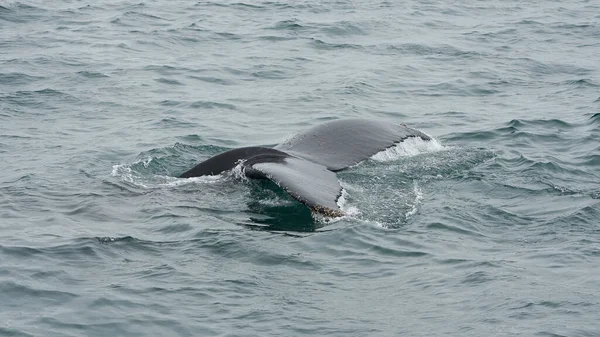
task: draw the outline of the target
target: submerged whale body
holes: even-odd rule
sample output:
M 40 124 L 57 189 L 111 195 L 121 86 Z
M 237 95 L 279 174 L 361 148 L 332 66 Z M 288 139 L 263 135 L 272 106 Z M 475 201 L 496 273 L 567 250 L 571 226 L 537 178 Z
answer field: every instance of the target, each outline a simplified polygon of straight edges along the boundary
M 430 140 L 430 137 L 419 131 L 403 125 L 363 119 L 347 119 L 328 122 L 309 129 L 295 136 L 289 140 L 272 148 L 264 147 L 247 147 L 235 149 L 219 154 L 204 161 L 179 176 L 185 178 L 219 174 L 235 167 L 241 163 L 245 175 L 250 178 L 263 179 L 270 179 L 296 199 L 306 205 L 313 211 L 328 216 L 342 216 L 343 214 L 337 203 L 343 189 L 334 173 L 356 164 L 410 137 L 419 137 L 424 140 Z

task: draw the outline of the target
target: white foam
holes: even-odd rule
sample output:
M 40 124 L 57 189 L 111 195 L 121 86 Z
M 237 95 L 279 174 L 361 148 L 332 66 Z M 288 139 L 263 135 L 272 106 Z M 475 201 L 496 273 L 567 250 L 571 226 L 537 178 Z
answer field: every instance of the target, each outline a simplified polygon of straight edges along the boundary
M 389 229 L 389 226 L 384 224 L 381 222 L 375 220 L 369 219 L 359 219 L 362 223 L 382 229 Z
M 158 176 L 158 175 L 154 177 L 165 182 L 158 183 L 156 187 L 174 187 L 191 184 L 209 184 L 218 182 L 223 179 L 223 175 L 210 175 L 198 177 L 185 178 L 181 178 L 166 176 Z
M 120 178 L 123 181 L 136 185 L 141 185 L 141 187 L 148 187 L 144 185 L 136 183 L 133 170 L 131 168 L 129 165 L 121 164 L 116 164 L 118 165 L 113 165 L 112 168 L 111 176 Z
M 143 166 L 146 168 L 148 168 L 149 164 L 152 162 L 153 158 L 154 157 L 150 157 L 146 158 L 146 159 L 142 161 Z
M 411 207 L 411 209 L 405 213 L 405 215 L 406 219 L 407 219 L 413 216 L 418 212 L 418 208 L 421 203 L 423 199 L 423 194 L 417 183 L 415 181 L 413 190 L 415 195 L 415 198 L 412 204 L 407 202 L 407 206 Z
M 346 216 L 352 217 L 356 216 L 360 214 L 360 212 L 358 208 L 354 206 L 349 206 L 347 200 L 348 194 L 346 189 L 342 187 L 342 191 L 340 196 L 337 201 L 337 204 L 342 211 L 346 214 Z
M 262 204 L 268 206 L 273 206 L 277 207 L 282 206 L 290 206 L 295 204 L 296 203 L 292 200 L 288 200 L 276 197 L 271 198 L 259 199 L 260 204 Z
M 249 181 L 249 179 L 246 175 L 245 172 L 245 168 L 242 164 L 246 161 L 242 159 L 241 159 L 237 161 L 237 165 L 232 169 L 230 174 L 234 177 L 241 180 L 245 181 Z
M 440 151 L 446 149 L 439 141 L 432 137 L 431 140 L 424 140 L 418 137 L 410 137 L 390 148 L 379 152 L 371 157 L 371 159 L 384 162 L 396 160 L 403 157 L 410 157 L 424 153 Z
M 139 160 L 131 164 L 118 164 L 112 166 L 111 176 L 119 178 L 120 180 L 142 188 L 148 189 L 170 187 L 175 187 L 190 184 L 204 184 L 217 182 L 223 179 L 223 175 L 211 175 L 199 177 L 187 178 L 182 178 L 160 175 L 154 175 L 150 177 L 144 177 L 135 172 L 130 166 L 140 163 L 142 163 L 146 168 L 152 160 L 152 156 L 143 160 Z

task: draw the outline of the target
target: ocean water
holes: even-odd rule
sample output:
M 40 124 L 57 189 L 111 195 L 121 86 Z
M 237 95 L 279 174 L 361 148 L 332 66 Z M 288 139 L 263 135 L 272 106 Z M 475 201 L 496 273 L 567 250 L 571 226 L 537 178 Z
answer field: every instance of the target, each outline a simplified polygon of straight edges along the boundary
M 0 336 L 600 336 L 600 4 L 596 1 L 231 1 L 0 1 Z M 341 203 L 348 216 L 336 219 L 318 218 L 271 183 L 247 180 L 235 172 L 213 177 L 179 179 L 174 177 L 211 155 L 240 146 L 274 145 L 307 128 L 333 119 L 360 117 L 407 124 L 432 136 L 435 142 L 410 141 L 391 148 L 338 175 L 345 190 Z

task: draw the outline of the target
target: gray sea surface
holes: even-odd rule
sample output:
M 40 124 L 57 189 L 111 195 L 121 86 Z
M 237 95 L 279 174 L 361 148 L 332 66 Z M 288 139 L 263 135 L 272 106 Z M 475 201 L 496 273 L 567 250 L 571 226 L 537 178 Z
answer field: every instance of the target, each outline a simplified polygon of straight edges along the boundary
M 600 336 L 600 3 L 596 1 L 358 1 L 80 1 L 0 1 L 0 336 Z M 246 180 L 234 172 L 211 177 L 180 179 L 175 177 L 209 156 L 241 146 L 277 144 L 301 131 L 329 120 L 357 117 L 407 124 L 434 137 L 434 142 L 407 141 L 337 175 L 345 191 L 341 205 L 348 215 L 337 219 L 319 218 L 270 182 Z

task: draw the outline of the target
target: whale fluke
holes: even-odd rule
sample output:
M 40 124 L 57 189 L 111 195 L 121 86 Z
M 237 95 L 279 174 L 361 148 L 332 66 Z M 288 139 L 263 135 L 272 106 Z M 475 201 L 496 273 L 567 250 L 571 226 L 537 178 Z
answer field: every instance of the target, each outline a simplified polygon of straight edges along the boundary
M 342 188 L 334 172 L 330 171 L 326 167 L 303 159 L 292 157 L 287 157 L 280 161 L 276 162 L 262 162 L 251 165 L 251 169 L 261 172 L 266 178 L 270 179 L 296 199 L 304 204 L 314 211 L 329 216 L 334 217 L 343 215 L 343 213 L 339 208 L 337 201 L 342 192 Z
M 341 186 L 334 173 L 356 164 L 410 137 L 419 137 L 424 140 L 430 140 L 430 137 L 419 131 L 399 124 L 361 119 L 334 120 L 333 121 L 311 128 L 272 148 L 262 147 L 247 147 L 235 149 L 222 153 L 206 160 L 180 175 L 181 178 L 220 174 L 241 164 L 246 175 L 250 178 L 263 178 L 270 179 L 296 199 L 309 207 L 312 211 L 329 216 L 342 216 L 343 212 L 337 203 L 342 191 Z
M 280 158 L 289 156 L 289 155 L 281 151 L 275 149 L 263 147 L 244 147 L 227 151 L 212 157 L 198 164 L 191 169 L 181 174 L 179 177 L 184 178 L 196 177 L 208 175 L 217 175 L 225 171 L 230 170 L 239 164 L 241 160 L 245 160 L 253 158 L 255 163 L 259 159 L 266 161 L 274 161 Z
M 430 137 L 419 131 L 400 124 L 362 119 L 347 119 L 333 121 L 313 127 L 274 147 L 276 149 L 325 166 L 332 171 L 339 171 L 362 161 L 381 151 L 394 145 L 410 137 L 419 137 L 425 140 L 430 140 Z

